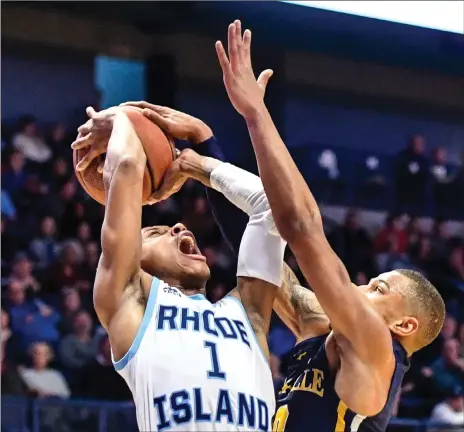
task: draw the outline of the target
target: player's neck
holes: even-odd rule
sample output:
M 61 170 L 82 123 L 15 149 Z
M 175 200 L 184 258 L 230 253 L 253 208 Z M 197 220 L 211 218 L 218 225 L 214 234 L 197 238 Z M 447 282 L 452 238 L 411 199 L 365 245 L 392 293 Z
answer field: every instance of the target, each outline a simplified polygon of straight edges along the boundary
M 206 291 L 204 286 L 186 286 L 186 284 L 179 281 L 175 279 L 167 278 L 162 279 L 170 286 L 178 289 L 184 294 L 188 296 L 199 294 L 206 295 Z
M 202 289 L 195 288 L 191 289 L 186 289 L 181 287 L 177 287 L 184 295 L 189 296 L 200 294 L 206 296 L 206 293 L 204 288 Z

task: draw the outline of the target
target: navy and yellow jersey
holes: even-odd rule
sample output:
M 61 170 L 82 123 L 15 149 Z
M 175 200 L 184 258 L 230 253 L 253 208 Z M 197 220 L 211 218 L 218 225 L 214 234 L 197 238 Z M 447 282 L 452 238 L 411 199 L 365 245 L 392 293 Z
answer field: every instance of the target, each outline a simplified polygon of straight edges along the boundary
M 393 340 L 393 347 L 396 363 L 386 404 L 382 411 L 377 415 L 370 417 L 361 416 L 350 410 L 339 398 L 335 391 L 335 373 L 330 370 L 325 348 L 328 334 L 308 339 L 296 345 L 291 353 L 291 357 L 285 381 L 277 396 L 277 409 L 273 423 L 273 431 L 300 432 L 384 432 L 393 411 L 396 398 L 400 390 L 403 378 L 409 367 L 409 360 L 403 347 L 397 342 Z

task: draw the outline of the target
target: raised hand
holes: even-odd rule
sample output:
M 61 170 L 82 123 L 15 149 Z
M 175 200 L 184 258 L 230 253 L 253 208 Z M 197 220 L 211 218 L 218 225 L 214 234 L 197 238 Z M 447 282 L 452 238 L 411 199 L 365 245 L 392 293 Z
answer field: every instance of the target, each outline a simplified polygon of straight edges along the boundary
M 120 105 L 123 106 L 133 106 L 142 109 L 144 115 L 168 134 L 175 138 L 188 141 L 194 144 L 202 142 L 209 138 L 213 135 L 212 130 L 202 121 L 194 117 L 179 111 L 163 106 L 151 104 L 144 101 L 138 102 L 127 102 Z
M 116 115 L 120 110 L 114 107 L 103 111 L 97 112 L 90 106 L 86 110 L 89 120 L 83 125 L 78 128 L 78 136 L 70 147 L 74 150 L 89 148 L 87 153 L 76 166 L 77 171 L 84 171 L 94 159 L 104 154 L 107 150 L 107 146 L 113 127 L 113 122 Z M 98 172 L 102 173 L 103 167 L 103 160 L 98 167 Z
M 216 50 L 223 73 L 223 79 L 230 100 L 234 107 L 240 114 L 246 118 L 252 116 L 262 105 L 267 84 L 274 71 L 268 69 L 263 71 L 256 80 L 252 67 L 250 50 L 251 42 L 251 31 L 246 29 L 242 38 L 241 22 L 238 20 L 228 26 L 228 56 L 220 40 L 216 44 Z

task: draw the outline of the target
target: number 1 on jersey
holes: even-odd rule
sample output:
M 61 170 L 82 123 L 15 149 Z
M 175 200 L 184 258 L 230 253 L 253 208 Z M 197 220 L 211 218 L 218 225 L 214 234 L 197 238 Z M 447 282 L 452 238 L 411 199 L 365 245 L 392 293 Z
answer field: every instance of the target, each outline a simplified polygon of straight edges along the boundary
M 218 357 L 217 352 L 216 343 L 208 341 L 205 341 L 204 344 L 205 347 L 210 349 L 211 358 L 212 364 L 212 370 L 207 371 L 207 375 L 209 379 L 210 378 L 225 380 L 226 378 L 226 374 L 220 370 L 219 360 Z

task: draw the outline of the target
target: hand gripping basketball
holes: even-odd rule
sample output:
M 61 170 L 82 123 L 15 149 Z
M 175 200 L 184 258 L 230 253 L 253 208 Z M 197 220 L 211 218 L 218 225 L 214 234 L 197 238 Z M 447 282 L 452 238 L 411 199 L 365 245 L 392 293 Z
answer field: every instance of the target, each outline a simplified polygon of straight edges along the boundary
M 90 119 L 83 125 L 78 128 L 78 136 L 71 146 L 73 150 L 79 150 L 89 147 L 88 151 L 77 164 L 75 168 L 78 172 L 86 169 L 94 159 L 106 153 L 108 142 L 112 131 L 114 118 L 117 112 L 115 108 L 111 108 L 97 113 L 92 107 L 87 107 L 86 112 Z M 98 166 L 98 172 L 102 174 L 104 161 L 103 159 Z
M 150 196 L 160 188 L 163 178 L 176 156 L 174 144 L 170 135 L 162 131 L 161 128 L 144 116 L 140 108 L 127 106 L 128 107 L 113 107 L 97 113 L 93 108 L 87 108 L 88 121 L 78 129 L 79 135 L 72 144 L 74 163 L 77 178 L 82 186 L 91 197 L 103 205 L 106 203 L 106 193 L 103 182 L 103 173 L 104 158 L 113 128 L 114 119 L 118 115 L 125 115 L 132 125 L 142 145 L 147 158 L 147 164 L 144 172 L 142 201 L 143 205 L 150 203 Z

